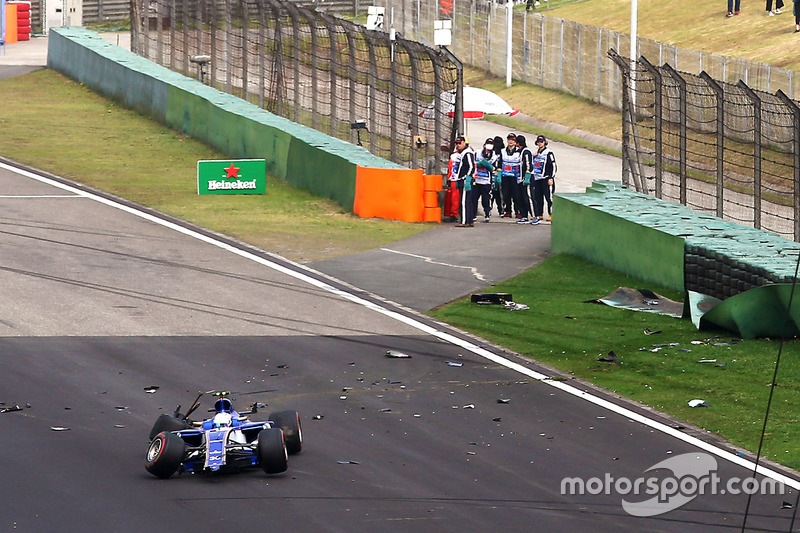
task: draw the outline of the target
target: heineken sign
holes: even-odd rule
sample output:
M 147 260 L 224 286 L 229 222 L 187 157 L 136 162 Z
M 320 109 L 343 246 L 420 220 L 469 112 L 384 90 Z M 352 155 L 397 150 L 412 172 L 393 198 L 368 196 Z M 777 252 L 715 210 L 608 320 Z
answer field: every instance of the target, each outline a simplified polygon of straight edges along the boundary
M 218 160 L 206 161 L 198 161 L 198 194 L 264 194 L 266 190 L 266 164 L 264 159 L 246 160 L 222 161 Z

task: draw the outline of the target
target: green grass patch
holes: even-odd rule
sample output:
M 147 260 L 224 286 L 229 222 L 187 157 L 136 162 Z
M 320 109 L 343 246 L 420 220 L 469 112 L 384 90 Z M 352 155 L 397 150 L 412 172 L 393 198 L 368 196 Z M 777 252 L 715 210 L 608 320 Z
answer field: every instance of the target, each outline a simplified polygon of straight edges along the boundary
M 561 254 L 522 274 L 487 290 L 512 293 L 514 301 L 530 306 L 529 310 L 509 311 L 502 307 L 471 304 L 468 298 L 430 312 L 432 316 L 553 367 L 564 373 L 596 384 L 615 393 L 650 406 L 723 436 L 735 444 L 756 451 L 780 342 L 771 340 L 739 340 L 722 331 L 698 331 L 690 321 L 649 313 L 630 311 L 584 302 L 604 296 L 621 286 L 650 289 L 670 298 L 682 300 L 682 294 L 663 287 L 646 286 L 641 281 L 567 254 Z M 798 423 L 798 389 L 800 385 L 800 342 L 793 340 L 785 344 L 764 451 L 765 456 L 793 468 L 800 468 L 800 427 Z M 695 398 L 705 399 L 710 408 L 689 408 L 688 401 Z M 598 362 L 612 350 L 620 359 L 618 363 Z M 647 335 L 645 329 L 663 333 Z M 698 363 L 710 359 L 717 363 Z
M 313 261 L 367 250 L 407 237 L 432 227 L 428 224 L 415 224 L 379 219 L 362 219 L 345 211 L 332 200 L 321 199 L 268 175 L 266 195 L 197 196 L 196 165 L 200 159 L 228 159 L 225 155 L 210 147 L 104 98 L 52 70 L 41 70 L 28 75 L 0 81 L 6 107 L 14 110 L 13 120 L 3 120 L 3 134 L 0 138 L 0 152 L 10 158 L 114 194 L 228 235 L 299 262 Z

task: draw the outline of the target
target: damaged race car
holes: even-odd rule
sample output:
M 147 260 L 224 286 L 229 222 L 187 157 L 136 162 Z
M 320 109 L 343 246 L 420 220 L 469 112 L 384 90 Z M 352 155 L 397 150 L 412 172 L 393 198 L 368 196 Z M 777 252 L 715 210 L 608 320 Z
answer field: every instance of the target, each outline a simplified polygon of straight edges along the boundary
M 164 480 L 177 472 L 197 473 L 236 470 L 252 467 L 260 467 L 268 474 L 279 474 L 288 469 L 288 455 L 300 453 L 302 446 L 302 433 L 299 414 L 295 411 L 282 411 L 271 414 L 268 421 L 252 422 L 245 416 L 256 413 L 260 403 L 253 404 L 249 411 L 240 413 L 235 410 L 227 392 L 220 392 L 214 406 L 213 417 L 200 421 L 193 421 L 188 418 L 199 406 L 200 393 L 185 414 L 181 414 L 179 405 L 172 415 L 161 414 L 150 431 L 150 441 L 145 460 L 146 471 Z

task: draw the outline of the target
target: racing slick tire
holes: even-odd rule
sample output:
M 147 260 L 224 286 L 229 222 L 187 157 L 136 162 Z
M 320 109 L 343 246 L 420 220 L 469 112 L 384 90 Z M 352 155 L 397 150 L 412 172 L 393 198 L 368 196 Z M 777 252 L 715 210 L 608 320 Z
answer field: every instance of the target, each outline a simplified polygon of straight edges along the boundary
M 150 432 L 149 438 L 152 442 L 153 439 L 158 433 L 165 432 L 177 431 L 186 429 L 190 427 L 186 421 L 167 414 L 161 414 L 157 419 Z
M 283 436 L 283 432 L 278 428 L 270 428 L 260 431 L 258 436 L 257 453 L 259 463 L 266 474 L 276 474 L 284 472 L 288 469 L 288 456 Z
M 283 430 L 284 438 L 287 451 L 290 455 L 299 454 L 302 449 L 302 432 L 299 413 L 296 411 L 288 410 L 271 414 L 269 419 L 278 427 Z
M 145 467 L 148 472 L 162 479 L 166 479 L 173 475 L 180 467 L 184 458 L 185 448 L 185 444 L 182 438 L 176 434 L 162 431 L 155 436 L 149 445 L 145 461 Z

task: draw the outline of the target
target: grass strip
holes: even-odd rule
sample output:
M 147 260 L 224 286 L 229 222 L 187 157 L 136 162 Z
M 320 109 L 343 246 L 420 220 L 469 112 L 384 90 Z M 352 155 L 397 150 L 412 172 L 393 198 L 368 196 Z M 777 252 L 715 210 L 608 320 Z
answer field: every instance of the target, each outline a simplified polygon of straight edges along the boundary
M 297 262 L 307 262 L 365 251 L 424 231 L 433 226 L 378 219 L 363 219 L 347 212 L 333 201 L 316 197 L 306 191 L 295 189 L 274 177 L 268 176 L 266 195 L 197 195 L 197 160 L 229 159 L 225 155 L 208 146 L 102 97 L 52 70 L 42 70 L 26 75 L 0 81 L 5 107 L 14 110 L 13 119 L 3 119 L 3 134 L 0 138 L 0 152 L 13 160 L 83 183 L 234 237 Z

